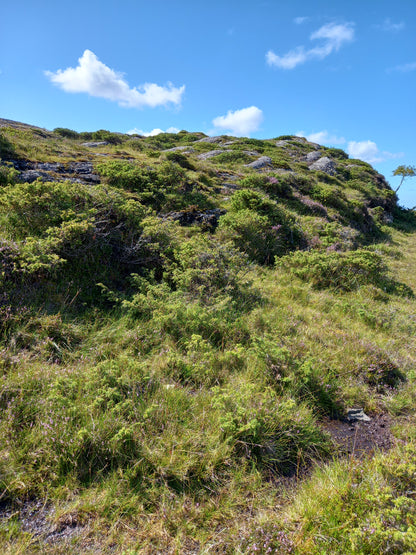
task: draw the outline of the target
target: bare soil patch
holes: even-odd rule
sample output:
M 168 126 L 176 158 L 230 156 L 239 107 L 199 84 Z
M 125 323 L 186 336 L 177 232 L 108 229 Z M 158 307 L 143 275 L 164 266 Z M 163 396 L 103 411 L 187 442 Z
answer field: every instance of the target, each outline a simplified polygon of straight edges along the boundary
M 347 455 L 352 455 L 358 458 L 363 458 L 366 456 L 370 456 L 377 451 L 385 451 L 391 448 L 393 444 L 393 437 L 390 430 L 391 422 L 391 417 L 387 414 L 380 414 L 372 417 L 369 422 L 361 422 L 363 421 L 352 422 L 337 420 L 332 420 L 326 421 L 323 425 L 324 430 L 329 433 L 334 441 L 339 447 L 342 454 Z

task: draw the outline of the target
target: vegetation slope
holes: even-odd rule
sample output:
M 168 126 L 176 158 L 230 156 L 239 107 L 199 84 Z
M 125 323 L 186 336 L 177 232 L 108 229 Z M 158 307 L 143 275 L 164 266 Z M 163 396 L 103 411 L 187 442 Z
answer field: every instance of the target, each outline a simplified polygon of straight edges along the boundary
M 263 140 L 182 132 L 145 138 L 101 131 L 80 134 L 68 129 L 46 130 L 3 120 L 0 129 L 0 293 L 0 541 L 3 553 L 403 553 L 416 551 L 415 353 L 416 223 L 414 212 L 401 209 L 388 183 L 368 163 L 350 159 L 342 150 L 325 148 L 293 135 Z M 336 441 L 332 425 L 351 427 L 345 420 L 349 408 L 361 408 L 373 419 L 387 417 L 388 451 L 361 452 Z M 364 423 L 354 433 L 366 434 Z

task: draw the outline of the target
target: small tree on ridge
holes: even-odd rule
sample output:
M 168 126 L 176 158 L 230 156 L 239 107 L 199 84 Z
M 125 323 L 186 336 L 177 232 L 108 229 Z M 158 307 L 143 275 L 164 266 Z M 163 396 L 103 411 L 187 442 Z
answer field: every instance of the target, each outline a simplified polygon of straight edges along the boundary
M 397 193 L 404 181 L 407 177 L 415 177 L 416 175 L 416 166 L 410 166 L 400 165 L 394 170 L 393 175 L 396 176 L 402 176 L 402 178 L 398 187 L 396 188 L 395 193 Z

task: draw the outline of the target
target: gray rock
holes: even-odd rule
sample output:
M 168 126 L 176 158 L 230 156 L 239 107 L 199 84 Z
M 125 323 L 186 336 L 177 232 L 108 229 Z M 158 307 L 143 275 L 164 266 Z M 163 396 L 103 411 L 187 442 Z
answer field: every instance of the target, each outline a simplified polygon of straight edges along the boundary
M 188 146 L 179 146 L 164 150 L 161 152 L 173 152 L 177 151 L 190 152 L 188 153 L 194 152 L 194 149 Z
M 74 173 L 79 174 L 91 174 L 93 171 L 93 164 L 90 162 L 72 162 L 69 166 L 69 170 Z
M 310 170 L 321 171 L 326 173 L 330 175 L 334 175 L 336 172 L 336 165 L 334 161 L 327 157 L 322 157 L 312 164 L 309 167 Z
M 266 156 L 263 156 L 250 163 L 245 165 L 245 167 L 249 167 L 255 169 L 260 169 L 267 166 L 271 166 L 272 165 L 272 161 L 270 157 Z
M 243 151 L 243 153 L 249 156 L 257 156 L 260 154 L 256 151 Z
M 164 215 L 163 218 L 168 218 L 178 222 L 182 226 L 188 226 L 197 224 L 209 229 L 213 230 L 217 227 L 220 216 L 226 213 L 226 211 L 222 209 L 212 209 L 203 211 L 195 209 L 191 210 L 185 210 L 177 212 L 171 212 Z
M 222 136 L 214 136 L 212 137 L 207 137 L 194 141 L 197 143 L 220 143 L 224 140 Z
M 65 169 L 63 165 L 59 163 L 37 163 L 36 165 L 36 169 L 44 171 L 60 173 L 64 173 Z
M 289 141 L 287 140 L 280 140 L 275 142 L 275 146 L 279 147 L 283 147 L 287 145 Z
M 321 153 L 317 150 L 308 153 L 305 158 L 305 160 L 307 163 L 311 163 L 315 162 L 321 158 Z
M 198 155 L 197 158 L 201 160 L 205 160 L 219 155 L 226 151 L 224 150 L 215 150 L 211 151 L 204 153 Z
M 106 141 L 99 141 L 97 142 L 86 142 L 82 143 L 82 146 L 95 148 L 97 147 L 104 146 L 110 144 Z
M 34 170 L 27 170 L 20 173 L 19 177 L 19 181 L 23 182 L 24 183 L 31 183 L 37 180 L 38 179 L 40 179 L 45 182 L 51 182 L 55 180 L 47 173 L 42 171 Z
M 359 408 L 355 409 L 348 409 L 347 412 L 347 420 L 350 422 L 361 421 L 366 422 L 371 421 L 371 418 L 365 414 L 363 409 L 362 408 Z

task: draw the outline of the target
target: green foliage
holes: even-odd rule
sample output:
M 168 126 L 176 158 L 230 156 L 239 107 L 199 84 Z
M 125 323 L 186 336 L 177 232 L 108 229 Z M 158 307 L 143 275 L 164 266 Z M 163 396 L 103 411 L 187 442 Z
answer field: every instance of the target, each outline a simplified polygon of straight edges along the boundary
M 95 141 L 105 141 L 111 144 L 115 145 L 120 144 L 122 143 L 122 139 L 120 135 L 121 134 L 111 132 L 106 130 L 100 130 L 93 132 L 91 138 Z
M 8 159 L 9 159 L 15 155 L 15 150 L 12 143 L 10 141 L 1 131 L 0 134 L 0 159 L 2 158 L 7 160 Z
M 327 148 L 325 151 L 326 155 L 335 158 L 339 160 L 344 160 L 349 158 L 348 154 L 343 150 L 342 149 L 334 148 Z
M 13 165 L 10 163 L 2 162 L 0 158 L 0 187 L 14 184 L 16 182 L 19 171 L 15 170 Z
M 232 164 L 239 163 L 248 163 L 251 161 L 251 157 L 243 152 L 236 150 L 232 150 L 228 151 L 225 151 L 217 156 L 215 158 L 216 163 Z
M 319 453 L 323 454 L 328 448 L 327 438 L 316 428 L 312 415 L 305 407 L 296 403 L 291 398 L 281 402 L 272 389 L 268 388 L 258 391 L 254 384 L 238 384 L 238 387 L 214 388 L 213 406 L 220 411 L 219 426 L 226 439 L 233 443 L 237 453 L 242 453 L 262 466 L 271 469 L 278 469 L 281 473 L 289 474 L 293 473 L 298 465 L 309 461 Z M 309 447 L 313 442 L 315 447 L 312 453 Z
M 343 291 L 351 291 L 363 285 L 371 284 L 383 287 L 388 281 L 386 276 L 387 268 L 380 255 L 374 252 L 363 250 L 358 250 L 351 252 L 329 252 L 325 253 L 300 251 L 276 260 L 276 266 L 290 268 L 291 273 L 305 281 L 310 282 L 312 286 L 318 289 L 331 287 Z
M 199 235 L 186 242 L 181 244 L 175 253 L 176 262 L 172 272 L 172 279 L 176 286 L 208 301 L 213 299 L 213 295 L 220 293 L 233 296 L 237 294 L 240 287 L 242 277 L 246 271 L 247 263 L 246 258 L 230 244 L 224 244 L 213 239 Z
M 195 169 L 194 165 L 193 165 L 185 155 L 180 153 L 181 152 L 169 152 L 165 155 L 167 160 L 173 162 L 186 169 Z
M 262 174 L 256 174 L 245 177 L 240 182 L 241 187 L 259 189 L 272 196 L 272 197 L 287 198 L 291 196 L 292 190 L 290 184 L 278 174 L 268 174 L 267 176 Z
M 73 130 L 66 128 L 62 128 L 58 127 L 53 130 L 53 132 L 65 138 L 72 139 L 78 139 L 79 137 L 79 133 Z
M 406 178 L 411 177 L 415 177 L 416 175 L 416 166 L 410 166 L 400 165 L 394 170 L 393 175 L 396 176 L 400 176 L 402 177 L 401 181 L 399 185 L 396 189 L 395 192 L 397 193 Z
M 251 259 L 262 264 L 272 264 L 273 257 L 293 248 L 302 242 L 302 236 L 297 228 L 295 220 L 273 201 L 260 192 L 246 189 L 241 189 L 234 194 L 231 201 L 231 210 L 225 215 L 220 218 L 219 231 L 225 238 L 231 239 L 240 250 L 247 253 Z

